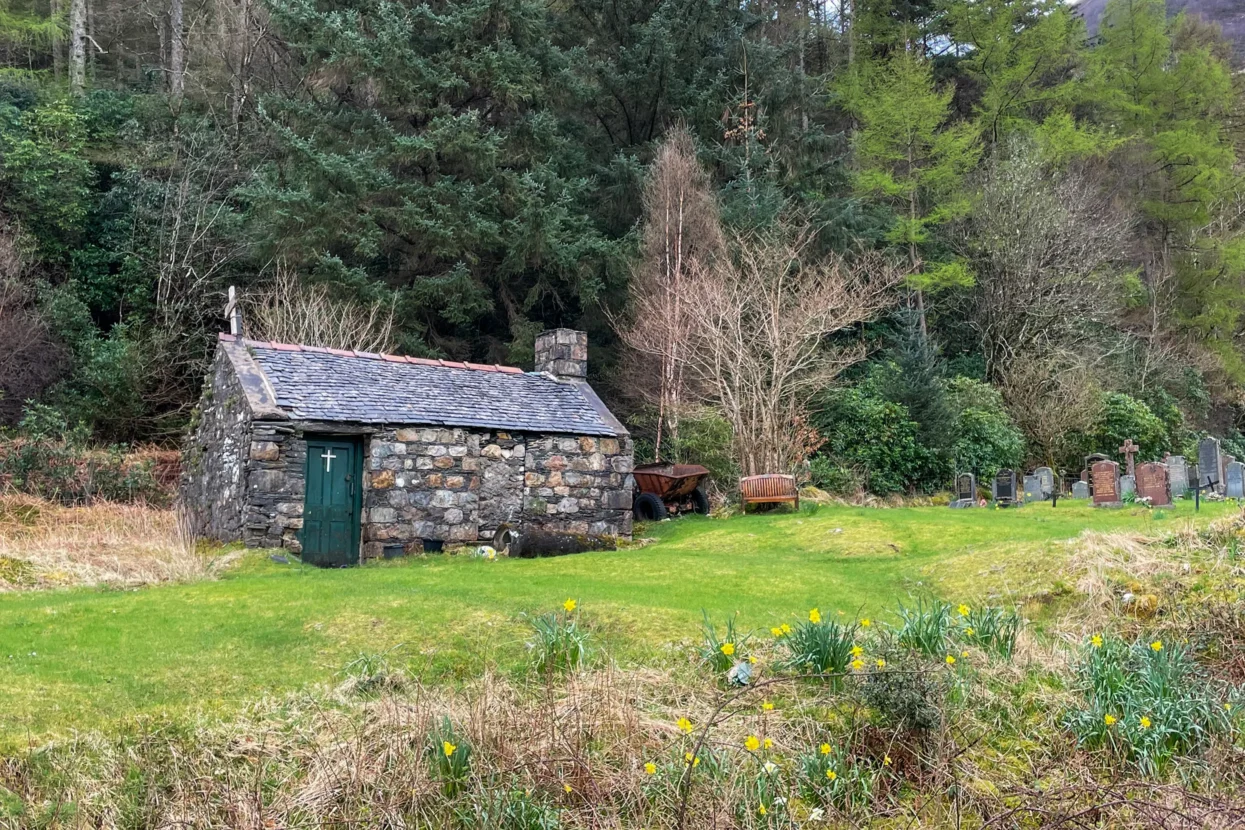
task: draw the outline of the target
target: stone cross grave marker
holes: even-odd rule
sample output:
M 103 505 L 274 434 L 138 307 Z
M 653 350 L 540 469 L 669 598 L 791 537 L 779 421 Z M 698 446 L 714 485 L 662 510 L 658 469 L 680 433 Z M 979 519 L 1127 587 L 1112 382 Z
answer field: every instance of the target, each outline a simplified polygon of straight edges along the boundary
M 1219 440 L 1212 437 L 1207 437 L 1198 442 L 1198 452 L 1197 467 L 1200 485 L 1205 485 L 1208 481 L 1217 488 L 1221 485 L 1221 453 Z
M 1072 498 L 1082 500 L 1090 498 L 1089 486 L 1087 482 L 1079 480 L 1072 485 Z
M 1035 475 L 1025 475 L 1023 478 L 1023 497 L 1025 503 L 1037 502 L 1043 500 L 1043 492 L 1041 484 L 1041 479 Z
M 1168 465 L 1158 462 L 1147 462 L 1137 466 L 1136 479 L 1137 496 L 1149 499 L 1151 506 L 1169 506 L 1172 502 L 1169 475 L 1170 471 Z
M 1125 441 L 1123 445 L 1119 448 L 1119 452 L 1124 456 L 1127 469 L 1127 475 L 1131 476 L 1135 476 L 1135 468 L 1134 457 L 1140 448 L 1130 438 Z
M 1001 503 L 1015 503 L 1017 498 L 1017 485 L 1015 470 L 1005 469 L 999 471 L 995 477 L 992 486 L 992 494 L 994 501 Z
M 1239 499 L 1245 498 L 1245 463 L 1233 461 L 1227 465 L 1225 480 L 1225 494 L 1226 498 Z
M 1054 472 L 1050 467 L 1043 466 L 1035 469 L 1034 475 L 1038 477 L 1043 498 L 1050 498 L 1055 491 L 1056 487 L 1056 481 Z
M 1093 482 L 1093 500 L 1094 506 L 1117 506 L 1121 504 L 1121 497 L 1119 463 L 1107 460 L 1095 462 L 1092 466 L 1091 471 Z
M 1189 484 L 1189 470 L 1185 458 L 1178 455 L 1169 455 L 1165 460 L 1168 470 L 1168 475 L 1170 494 L 1172 498 L 1182 498 L 1187 491 Z

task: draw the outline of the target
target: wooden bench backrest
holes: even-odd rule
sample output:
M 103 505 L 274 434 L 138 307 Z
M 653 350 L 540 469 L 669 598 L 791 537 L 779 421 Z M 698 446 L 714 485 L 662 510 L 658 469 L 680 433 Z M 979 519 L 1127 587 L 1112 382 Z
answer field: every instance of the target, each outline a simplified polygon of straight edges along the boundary
M 798 502 L 798 492 L 793 475 L 767 474 L 741 478 L 739 482 L 743 503 L 778 502 Z

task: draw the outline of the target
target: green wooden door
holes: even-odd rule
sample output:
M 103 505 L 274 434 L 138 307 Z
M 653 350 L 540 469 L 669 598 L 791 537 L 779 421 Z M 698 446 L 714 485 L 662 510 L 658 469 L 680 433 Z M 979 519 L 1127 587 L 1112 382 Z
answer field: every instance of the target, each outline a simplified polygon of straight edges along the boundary
M 323 566 L 338 566 L 357 563 L 359 546 L 361 495 L 361 444 L 357 440 L 335 438 L 331 439 L 307 439 L 306 488 L 302 536 L 302 561 Z

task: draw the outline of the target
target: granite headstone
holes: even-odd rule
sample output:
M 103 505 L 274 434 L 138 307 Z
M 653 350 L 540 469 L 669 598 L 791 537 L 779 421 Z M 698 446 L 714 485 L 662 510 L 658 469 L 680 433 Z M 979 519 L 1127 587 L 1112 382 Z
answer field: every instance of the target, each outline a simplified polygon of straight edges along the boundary
M 1245 463 L 1233 461 L 1227 465 L 1225 479 L 1225 494 L 1226 498 L 1239 499 L 1245 498 Z
M 1093 500 L 1094 506 L 1117 506 L 1121 504 L 1121 488 L 1119 466 L 1117 462 L 1106 460 L 1100 460 L 1093 464 L 1091 470 L 1093 485 Z
M 1172 502 L 1169 480 L 1169 466 L 1159 462 L 1146 462 L 1136 466 L 1136 481 L 1137 495 L 1141 498 L 1146 498 L 1152 506 L 1169 506 Z
M 1134 475 L 1127 474 L 1120 476 L 1120 494 L 1121 498 L 1136 493 L 1136 480 Z
M 1054 472 L 1050 467 L 1038 467 L 1033 474 L 1038 477 L 1043 498 L 1050 498 L 1055 491 L 1056 487 L 1056 481 Z
M 1087 482 L 1079 480 L 1074 482 L 1071 491 L 1073 499 L 1089 499 L 1090 497 L 1089 486 Z
M 976 506 L 977 489 L 976 478 L 973 473 L 963 473 L 956 477 L 955 499 L 950 506 L 961 508 Z
M 1166 458 L 1166 463 L 1168 470 L 1168 480 L 1171 498 L 1181 498 L 1187 492 L 1189 484 L 1189 470 L 1185 458 L 1178 455 L 1171 455 Z
M 1211 436 L 1199 441 L 1197 466 L 1199 473 L 1199 483 L 1205 485 L 1208 481 L 1218 489 L 1222 486 L 1222 478 L 1221 474 L 1222 464 L 1220 442 Z
M 1025 475 L 1023 479 L 1023 496 L 1026 503 L 1041 501 L 1044 497 L 1040 478 L 1036 475 Z
M 1000 503 L 1015 503 L 1017 499 L 1017 477 L 1014 470 L 1005 469 L 999 471 L 993 480 L 992 489 L 993 500 Z

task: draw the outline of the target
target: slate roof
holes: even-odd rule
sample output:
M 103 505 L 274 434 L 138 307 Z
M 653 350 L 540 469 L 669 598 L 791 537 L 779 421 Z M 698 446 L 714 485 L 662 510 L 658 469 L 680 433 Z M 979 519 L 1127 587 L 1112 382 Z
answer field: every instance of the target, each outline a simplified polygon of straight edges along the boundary
M 238 339 L 222 334 L 220 340 L 244 345 L 271 387 L 278 407 L 292 419 L 399 425 L 442 425 L 531 432 L 613 436 L 626 433 L 586 383 L 559 379 L 511 367 L 424 359 Z

